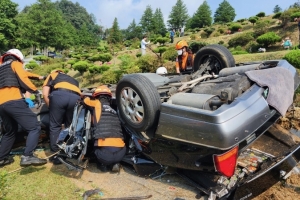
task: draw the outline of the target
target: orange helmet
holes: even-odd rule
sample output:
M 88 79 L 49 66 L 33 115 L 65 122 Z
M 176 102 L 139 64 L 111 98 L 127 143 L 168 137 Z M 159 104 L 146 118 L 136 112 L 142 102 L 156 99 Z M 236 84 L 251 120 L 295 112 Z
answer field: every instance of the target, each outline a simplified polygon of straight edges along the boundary
M 188 45 L 186 41 L 185 40 L 181 40 L 177 42 L 175 46 L 176 50 L 179 50 L 183 48 L 184 47 L 188 47 Z
M 107 95 L 111 97 L 112 97 L 112 95 L 111 91 L 107 86 L 103 85 L 102 86 L 98 86 L 93 93 L 92 96 L 95 97 L 102 95 Z

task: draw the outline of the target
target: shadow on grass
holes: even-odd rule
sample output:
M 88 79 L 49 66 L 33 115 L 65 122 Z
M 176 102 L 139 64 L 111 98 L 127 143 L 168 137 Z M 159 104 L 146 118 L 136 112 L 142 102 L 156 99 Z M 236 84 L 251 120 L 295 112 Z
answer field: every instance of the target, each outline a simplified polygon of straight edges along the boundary
M 20 175 L 26 175 L 40 171 L 45 170 L 46 168 L 45 166 L 41 167 L 38 167 L 31 166 L 23 168 L 20 172 Z

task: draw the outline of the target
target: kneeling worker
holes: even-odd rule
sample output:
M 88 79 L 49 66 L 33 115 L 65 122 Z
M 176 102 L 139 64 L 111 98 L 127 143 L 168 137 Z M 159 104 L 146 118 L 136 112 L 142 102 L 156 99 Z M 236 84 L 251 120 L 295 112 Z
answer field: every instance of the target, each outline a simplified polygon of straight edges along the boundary
M 17 49 L 11 49 L 4 54 L 1 58 L 0 63 L 2 63 L 0 66 L 0 115 L 3 121 L 4 129 L 5 130 L 0 143 L 0 167 L 11 163 L 14 161 L 9 155 L 15 140 L 18 129 L 18 123 L 29 133 L 26 142 L 26 146 L 20 162 L 20 166 L 41 165 L 48 163 L 46 159 L 37 158 L 33 153 L 38 143 L 41 128 L 36 115 L 29 108 L 23 97 L 23 93 L 27 91 L 33 93 L 38 93 L 37 89 L 29 79 L 27 73 L 23 68 L 23 63 L 24 55 Z
M 93 93 L 93 98 L 91 99 L 88 97 L 84 99 L 84 103 L 89 107 L 92 108 L 93 122 L 93 139 L 95 140 L 94 147 L 94 153 L 97 158 L 99 169 L 104 172 L 110 170 L 113 172 L 118 172 L 120 168 L 118 163 L 122 160 L 126 153 L 126 147 L 124 141 L 124 137 L 122 131 L 121 124 L 117 115 L 116 111 L 112 108 L 110 106 L 112 94 L 110 90 L 107 86 L 99 86 Z

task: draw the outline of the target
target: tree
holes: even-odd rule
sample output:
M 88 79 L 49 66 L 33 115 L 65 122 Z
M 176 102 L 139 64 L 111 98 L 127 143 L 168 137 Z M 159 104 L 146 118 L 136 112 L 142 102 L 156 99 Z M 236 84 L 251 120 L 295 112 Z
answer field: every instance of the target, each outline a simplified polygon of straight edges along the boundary
M 191 29 L 197 28 L 201 28 L 206 26 L 210 26 L 212 23 L 212 19 L 211 15 L 212 13 L 210 8 L 206 1 L 204 1 L 203 4 L 201 4 L 196 12 L 190 20 L 192 20 L 189 23 L 189 27 L 187 28 L 193 28 Z
M 273 13 L 277 13 L 282 11 L 282 9 L 278 6 L 280 5 L 276 5 L 273 10 Z
M 138 38 L 142 38 L 143 33 L 142 30 L 141 26 L 138 26 L 135 21 L 135 19 L 133 19 L 133 20 L 128 27 L 124 32 L 125 39 L 129 40 L 131 39 Z
M 3 49 L 4 51 L 14 46 L 15 33 L 16 27 L 16 22 L 14 19 L 15 17 L 18 13 L 17 8 L 18 4 L 14 3 L 10 0 L 1 0 L 0 3 L 0 51 Z
M 163 15 L 161 9 L 159 8 L 158 7 L 155 11 L 154 15 L 153 16 L 154 33 L 157 34 L 161 34 L 159 35 L 165 36 L 167 31 L 164 21 Z
M 216 11 L 214 15 L 214 22 L 217 23 L 225 23 L 232 22 L 234 19 L 236 15 L 234 8 L 231 6 L 227 0 L 224 0 L 223 2 L 219 4 L 219 6 Z
M 186 6 L 183 2 L 182 0 L 177 0 L 176 4 L 172 7 L 171 13 L 169 14 L 169 18 L 167 22 L 169 27 L 173 29 L 174 28 L 179 28 L 185 26 L 189 18 L 188 12 Z
M 152 32 L 154 28 L 153 12 L 151 7 L 152 6 L 148 5 L 145 10 L 143 15 L 142 16 L 140 22 L 141 27 L 142 25 L 142 29 L 144 33 Z
M 113 22 L 113 26 L 112 27 L 109 31 L 109 35 L 108 39 L 110 43 L 116 44 L 117 43 L 122 42 L 122 34 L 118 24 L 117 18 L 115 18 Z
M 22 13 L 21 17 L 18 17 L 18 31 L 22 32 L 21 40 L 27 41 L 31 44 L 38 45 L 42 48 L 46 48 L 50 46 L 59 46 L 62 41 L 72 41 L 70 33 L 66 28 L 67 23 L 63 18 L 61 12 L 57 10 L 54 4 L 49 0 L 38 0 L 37 3 L 33 4 L 26 13 Z M 63 46 L 67 45 L 66 42 Z
M 257 16 L 253 16 L 248 19 L 253 25 L 260 19 L 257 17 Z

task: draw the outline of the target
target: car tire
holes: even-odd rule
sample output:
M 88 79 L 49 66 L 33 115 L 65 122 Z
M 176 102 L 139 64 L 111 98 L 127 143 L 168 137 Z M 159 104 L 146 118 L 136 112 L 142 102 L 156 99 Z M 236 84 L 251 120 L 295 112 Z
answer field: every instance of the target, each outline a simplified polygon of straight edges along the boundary
M 116 89 L 116 98 L 118 109 L 119 114 L 121 121 L 131 128 L 136 131 L 145 131 L 151 128 L 157 123 L 159 115 L 161 103 L 159 93 L 154 85 L 149 79 L 144 76 L 140 74 L 131 74 L 129 75 L 125 75 L 119 82 Z
M 214 74 L 218 74 L 223 68 L 235 67 L 235 60 L 230 51 L 225 47 L 221 45 L 213 44 L 214 45 L 209 45 L 202 48 L 196 53 L 194 61 L 194 71 L 195 71 L 199 70 L 200 66 L 205 63 L 209 60 L 213 63 L 213 67 L 212 71 Z

